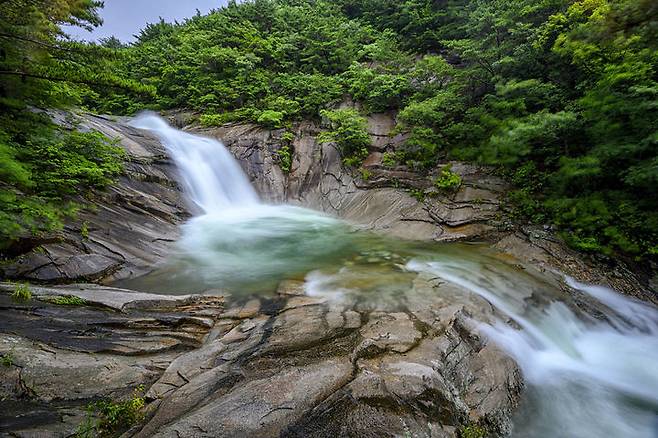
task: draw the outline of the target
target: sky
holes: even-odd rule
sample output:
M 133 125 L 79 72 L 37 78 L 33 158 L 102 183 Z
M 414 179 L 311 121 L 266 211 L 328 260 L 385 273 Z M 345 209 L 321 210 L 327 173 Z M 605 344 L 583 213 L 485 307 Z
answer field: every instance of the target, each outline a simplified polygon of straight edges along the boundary
M 161 16 L 166 21 L 182 20 L 195 14 L 197 9 L 204 13 L 225 5 L 228 0 L 105 0 L 105 7 L 100 11 L 104 21 L 103 26 L 97 28 L 91 33 L 81 28 L 67 27 L 66 32 L 77 39 L 82 39 L 90 41 L 94 41 L 104 37 L 115 36 L 124 42 L 134 41 L 133 35 L 137 34 L 148 23 L 158 22 Z

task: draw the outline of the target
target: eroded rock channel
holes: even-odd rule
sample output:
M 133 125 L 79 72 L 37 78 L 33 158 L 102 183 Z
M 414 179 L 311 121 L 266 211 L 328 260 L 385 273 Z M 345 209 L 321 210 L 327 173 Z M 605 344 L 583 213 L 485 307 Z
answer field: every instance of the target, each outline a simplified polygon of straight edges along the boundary
M 190 256 L 171 264 L 180 254 L 181 224 L 204 209 L 181 196 L 181 178 L 156 134 L 105 118 L 84 115 L 82 124 L 119 138 L 128 154 L 125 176 L 61 235 L 39 245 L 3 268 L 4 277 L 42 283 L 31 287 L 32 299 L 18 302 L 10 297 L 15 285 L 0 284 L 0 352 L 12 359 L 0 368 L 0 431 L 9 436 L 69 436 L 76 433 L 90 402 L 100 398 L 121 399 L 143 385 L 146 403 L 144 418 L 124 436 L 206 437 L 229 436 L 364 436 L 460 437 L 469 431 L 485 436 L 506 436 L 513 431 L 514 415 L 523 400 L 523 373 L 513 349 L 503 349 L 494 329 L 501 324 L 553 349 L 550 334 L 537 335 L 532 331 L 559 309 L 562 320 L 580 324 L 579 315 L 603 315 L 602 320 L 628 317 L 614 314 L 609 296 L 595 293 L 561 272 L 583 281 L 607 284 L 634 296 L 652 297 L 634 276 L 621 266 L 607 271 L 584 261 L 542 229 L 515 229 L 506 218 L 501 204 L 506 184 L 485 169 L 453 163 L 465 183 L 454 193 L 436 193 L 419 201 L 405 189 L 385 183 L 395 179 L 405 187 L 431 192 L 429 180 L 405 169 L 388 169 L 381 165 L 381 152 L 395 148 L 398 138 L 388 136 L 394 125 L 387 115 L 375 115 L 369 120 L 373 144 L 367 164 L 373 176 L 364 182 L 343 167 L 334 145 L 316 143 L 317 127 L 307 123 L 296 126 L 292 171 L 285 175 L 276 162 L 281 133 L 240 124 L 201 133 L 223 139 L 265 201 L 309 207 L 349 221 L 355 233 L 376 233 L 364 241 L 352 237 L 330 257 L 316 249 L 326 247 L 327 239 L 299 251 L 313 269 L 298 259 L 266 272 L 269 282 L 258 278 L 242 283 L 221 282 L 207 271 L 242 275 L 241 268 L 257 258 L 241 246 L 233 251 L 247 256 L 247 263 L 226 269 L 225 263 L 182 273 L 180 266 L 189 266 Z M 646 313 L 644 332 L 653 334 L 658 324 L 653 308 L 642 307 Z M 488 244 L 432 247 L 439 241 L 467 240 Z M 78 306 L 59 306 L 57 297 L 79 297 Z M 233 232 L 227 228 L 214 243 L 226 244 Z M 391 238 L 420 240 L 388 247 Z M 581 329 L 586 334 L 602 327 L 591 321 Z M 323 238 L 335 228 L 322 228 Z

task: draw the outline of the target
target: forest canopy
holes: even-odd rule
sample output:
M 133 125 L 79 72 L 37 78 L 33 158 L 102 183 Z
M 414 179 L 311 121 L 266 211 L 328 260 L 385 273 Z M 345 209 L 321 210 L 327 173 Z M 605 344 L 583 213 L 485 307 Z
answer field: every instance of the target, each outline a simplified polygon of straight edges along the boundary
M 130 114 L 144 108 L 159 109 L 188 108 L 199 112 L 204 125 L 246 120 L 277 128 L 305 119 L 326 119 L 341 124 L 341 138 L 358 142 L 341 146 L 351 165 L 358 166 L 363 157 L 363 137 L 357 132 L 364 114 L 388 111 L 396 113 L 399 131 L 409 133 L 407 142 L 392 158 L 421 172 L 452 158 L 496 166 L 515 186 L 509 198 L 519 219 L 554 224 L 570 244 L 583 251 L 655 259 L 658 255 L 658 5 L 654 0 L 262 0 L 234 2 L 205 16 L 197 15 L 180 23 L 159 22 L 147 25 L 129 46 L 112 39 L 96 46 L 68 41 L 59 28 L 63 24 L 98 25 L 98 2 L 88 0 L 44 1 L 8 0 L 2 3 L 0 42 L 0 97 L 3 103 L 0 125 L 2 221 L 22 218 L 23 227 L 47 224 L 25 205 L 17 205 L 17 192 L 55 200 L 67 194 L 42 185 L 43 173 L 35 158 L 45 146 L 34 147 L 34 130 L 18 125 L 10 130 L 12 117 L 39 117 L 32 109 L 73 105 L 99 112 Z M 118 172 L 105 145 L 69 172 L 92 166 L 96 175 L 109 176 Z M 48 142 L 60 141 L 48 149 L 80 154 L 76 141 L 63 140 L 60 134 L 50 133 Z M 358 102 L 361 114 L 332 112 L 346 98 Z M 88 179 L 90 172 L 73 179 L 82 185 L 101 186 L 105 178 Z M 8 235 L 8 224 L 0 222 L 3 235 Z

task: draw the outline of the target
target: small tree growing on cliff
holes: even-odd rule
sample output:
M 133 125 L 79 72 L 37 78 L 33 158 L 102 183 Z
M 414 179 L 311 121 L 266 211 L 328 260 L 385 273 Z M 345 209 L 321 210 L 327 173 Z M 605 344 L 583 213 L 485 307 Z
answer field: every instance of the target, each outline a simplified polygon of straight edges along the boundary
M 370 137 L 367 131 L 367 122 L 365 118 L 359 114 L 357 110 L 353 109 L 341 109 L 339 110 L 322 110 L 321 115 L 327 118 L 331 125 L 332 130 L 323 132 L 318 137 L 318 141 L 323 142 L 334 141 L 339 147 L 345 164 L 349 166 L 358 167 L 368 155 L 368 148 L 370 144 Z

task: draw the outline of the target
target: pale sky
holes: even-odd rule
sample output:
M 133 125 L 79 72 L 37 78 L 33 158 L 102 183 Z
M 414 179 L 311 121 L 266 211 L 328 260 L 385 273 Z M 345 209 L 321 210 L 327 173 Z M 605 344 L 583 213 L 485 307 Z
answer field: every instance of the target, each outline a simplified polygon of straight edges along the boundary
M 197 8 L 202 14 L 225 5 L 228 0 L 105 0 L 105 7 L 100 11 L 104 21 L 103 27 L 95 29 L 92 33 L 80 28 L 67 27 L 66 32 L 78 39 L 93 41 L 104 37 L 115 36 L 126 43 L 134 40 L 133 36 L 148 23 L 158 22 L 161 17 L 170 22 L 176 20 L 181 21 L 185 18 L 195 15 Z

